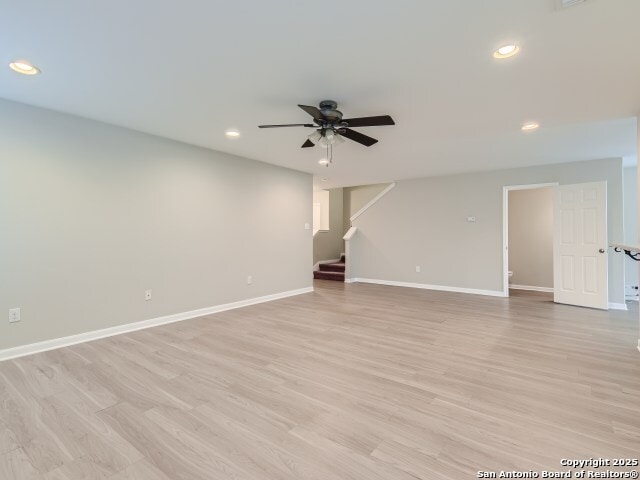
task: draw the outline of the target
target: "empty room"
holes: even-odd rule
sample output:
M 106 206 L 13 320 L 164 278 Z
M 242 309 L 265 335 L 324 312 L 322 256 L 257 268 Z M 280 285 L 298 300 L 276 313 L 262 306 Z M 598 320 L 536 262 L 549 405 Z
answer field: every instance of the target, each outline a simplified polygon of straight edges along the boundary
M 0 480 L 459 480 L 483 478 L 638 478 L 640 455 L 640 354 L 638 188 L 640 92 L 640 3 L 636 0 L 407 0 L 181 2 L 159 1 L 2 0 L 0 10 Z

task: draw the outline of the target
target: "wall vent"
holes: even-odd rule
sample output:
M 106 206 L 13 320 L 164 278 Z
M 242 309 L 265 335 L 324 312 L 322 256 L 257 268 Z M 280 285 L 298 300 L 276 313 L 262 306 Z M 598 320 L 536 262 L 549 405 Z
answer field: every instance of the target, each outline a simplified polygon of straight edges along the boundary
M 587 0 L 555 0 L 556 4 L 556 9 L 559 10 L 563 10 L 577 5 L 585 2 Z

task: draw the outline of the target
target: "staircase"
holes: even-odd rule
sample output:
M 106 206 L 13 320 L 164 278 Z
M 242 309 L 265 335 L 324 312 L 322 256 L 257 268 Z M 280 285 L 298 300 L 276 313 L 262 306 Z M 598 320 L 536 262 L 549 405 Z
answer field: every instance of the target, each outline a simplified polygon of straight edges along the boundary
M 319 270 L 314 271 L 314 279 L 330 280 L 344 282 L 345 278 L 345 257 L 343 254 L 338 262 L 334 263 L 327 263 L 319 265 Z

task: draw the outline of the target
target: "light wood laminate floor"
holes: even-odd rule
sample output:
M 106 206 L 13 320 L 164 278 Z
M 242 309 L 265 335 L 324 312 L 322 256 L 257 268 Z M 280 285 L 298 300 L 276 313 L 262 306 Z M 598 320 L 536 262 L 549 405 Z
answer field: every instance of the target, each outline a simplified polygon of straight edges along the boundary
M 373 285 L 316 281 L 313 293 L 110 338 L 0 363 L 0 480 L 159 479 L 166 480 L 265 479 L 369 480 L 472 479 L 478 470 L 561 470 L 561 458 L 640 457 L 640 354 L 637 350 L 638 312 L 605 312 L 553 304 L 547 294 L 515 293 L 507 299 Z

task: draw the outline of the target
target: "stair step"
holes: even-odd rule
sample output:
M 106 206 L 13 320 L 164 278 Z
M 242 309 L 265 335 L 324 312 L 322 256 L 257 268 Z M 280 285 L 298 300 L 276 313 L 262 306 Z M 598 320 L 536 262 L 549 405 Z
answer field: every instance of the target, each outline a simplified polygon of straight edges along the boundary
M 338 281 L 344 282 L 345 276 L 344 272 L 324 271 L 314 271 L 314 278 L 317 279 L 329 280 Z
M 322 271 L 345 272 L 345 265 L 344 263 L 336 262 L 336 263 L 319 264 L 319 270 Z

